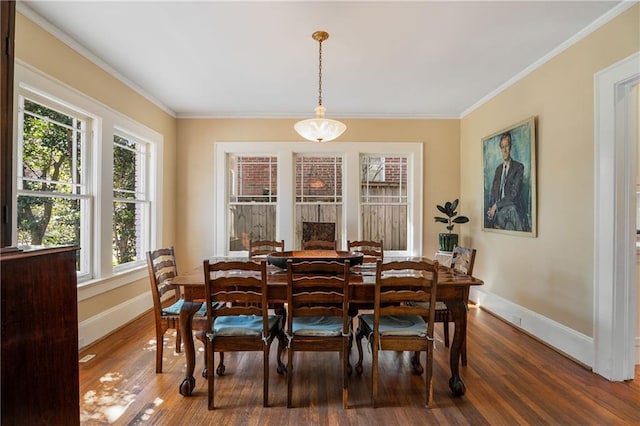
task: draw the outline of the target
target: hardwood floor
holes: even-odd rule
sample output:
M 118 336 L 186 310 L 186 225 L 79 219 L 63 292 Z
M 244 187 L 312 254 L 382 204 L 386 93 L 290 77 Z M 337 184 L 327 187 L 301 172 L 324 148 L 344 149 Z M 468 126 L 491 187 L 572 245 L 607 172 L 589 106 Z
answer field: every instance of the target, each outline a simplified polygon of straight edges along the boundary
M 275 372 L 275 345 L 271 346 L 270 407 L 262 408 L 262 364 L 260 355 L 253 353 L 225 354 L 226 375 L 216 379 L 216 411 L 207 411 L 207 383 L 200 375 L 203 364 L 202 345 L 197 341 L 196 389 L 191 397 L 182 397 L 178 392 L 185 368 L 184 355 L 173 353 L 174 339 L 168 332 L 165 342 L 163 374 L 155 374 L 155 345 L 152 313 L 148 314 L 80 353 L 80 358 L 92 353 L 96 356 L 80 366 L 81 423 L 85 425 L 117 424 L 121 425 L 235 424 L 244 425 L 334 425 L 338 424 L 371 425 L 457 424 L 492 425 L 541 424 L 584 425 L 640 424 L 640 367 L 636 367 L 635 381 L 611 383 L 482 310 L 473 307 L 469 314 L 468 366 L 460 368 L 468 391 L 462 398 L 451 397 L 448 387 L 448 349 L 439 342 L 434 351 L 433 405 L 429 410 L 423 406 L 423 378 L 410 374 L 409 353 L 383 352 L 380 361 L 380 392 L 384 406 L 374 409 L 370 406 L 371 372 L 371 355 L 366 350 L 363 376 L 352 374 L 349 386 L 349 410 L 342 409 L 342 396 L 337 354 L 328 353 L 295 354 L 294 408 L 286 409 L 286 380 Z M 350 361 L 355 364 L 357 352 L 354 344 Z M 436 328 L 441 337 L 442 327 Z

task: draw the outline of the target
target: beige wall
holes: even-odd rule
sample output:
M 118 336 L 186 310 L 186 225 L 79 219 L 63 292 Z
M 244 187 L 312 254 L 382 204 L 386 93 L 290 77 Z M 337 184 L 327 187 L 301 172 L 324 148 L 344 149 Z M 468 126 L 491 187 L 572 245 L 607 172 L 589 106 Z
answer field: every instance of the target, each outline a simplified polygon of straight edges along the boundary
M 637 5 L 556 57 L 463 119 L 461 125 L 461 196 L 472 216 L 478 217 L 482 214 L 481 138 L 531 116 L 537 116 L 537 150 L 538 238 L 527 238 L 482 231 L 480 219 L 463 229 L 464 236 L 479 250 L 474 272 L 485 280 L 485 290 L 567 326 L 588 336 L 593 336 L 593 290 L 594 220 L 593 216 L 594 190 L 594 73 L 640 50 L 639 9 Z
M 175 237 L 175 182 L 176 120 L 147 100 L 64 44 L 22 15 L 16 14 L 16 59 L 24 62 L 38 69 L 52 77 L 160 133 L 164 136 L 164 150 L 163 179 L 164 197 L 163 212 L 164 220 L 162 245 L 172 244 Z M 78 308 L 80 321 L 126 301 L 150 289 L 146 279 L 80 302 Z
M 302 142 L 293 129 L 294 120 L 275 119 L 180 119 L 178 123 L 177 200 L 178 209 L 176 226 L 178 261 L 182 269 L 197 267 L 203 259 L 211 255 L 213 233 L 214 159 L 214 145 L 216 141 L 229 142 L 237 141 L 278 142 L 289 142 L 301 144 L 312 144 L 313 142 Z M 424 225 L 423 248 L 425 254 L 433 254 L 437 249 L 437 233 L 445 231 L 444 227 L 435 225 L 432 218 L 437 213 L 435 205 L 457 197 L 460 185 L 459 154 L 459 120 L 344 120 L 348 130 L 339 139 L 340 141 L 373 142 L 423 142 L 424 168 Z

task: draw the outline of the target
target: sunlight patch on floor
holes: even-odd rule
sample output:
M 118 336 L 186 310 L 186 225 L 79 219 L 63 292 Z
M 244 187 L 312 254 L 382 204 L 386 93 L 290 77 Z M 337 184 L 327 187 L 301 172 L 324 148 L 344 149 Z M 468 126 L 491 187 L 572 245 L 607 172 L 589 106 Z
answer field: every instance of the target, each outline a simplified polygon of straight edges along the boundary
M 118 420 L 128 407 L 135 399 L 135 394 L 128 391 L 118 389 L 117 385 L 123 380 L 121 373 L 108 373 L 100 378 L 100 388 L 96 390 L 90 390 L 83 395 L 82 400 L 80 418 L 81 423 L 88 422 L 95 422 L 105 424 L 111 424 Z

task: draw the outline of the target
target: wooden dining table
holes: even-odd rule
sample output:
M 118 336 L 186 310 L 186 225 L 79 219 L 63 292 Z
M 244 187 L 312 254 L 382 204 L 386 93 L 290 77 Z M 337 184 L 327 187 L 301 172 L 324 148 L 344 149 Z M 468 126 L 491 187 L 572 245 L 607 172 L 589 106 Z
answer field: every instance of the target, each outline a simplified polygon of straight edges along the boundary
M 451 376 L 449 386 L 454 396 L 464 395 L 466 389 L 460 374 L 460 359 L 462 343 L 466 337 L 467 317 L 467 297 L 470 286 L 484 285 L 482 280 L 459 272 L 444 266 L 440 266 L 438 274 L 437 300 L 444 302 L 454 317 L 455 330 L 450 349 L 450 362 Z M 186 370 L 185 377 L 179 387 L 180 395 L 189 396 L 195 387 L 195 379 L 193 375 L 195 368 L 195 350 L 192 329 L 193 315 L 200 309 L 202 302 L 196 299 L 204 299 L 204 274 L 202 268 L 197 269 L 184 274 L 180 274 L 171 280 L 171 284 L 179 286 L 182 290 L 184 302 L 180 312 L 180 327 L 186 360 Z M 359 304 L 373 304 L 375 287 L 375 263 L 352 266 L 349 285 L 350 291 L 350 303 Z M 267 267 L 268 298 L 270 303 L 279 304 L 287 303 L 287 274 L 285 270 L 270 264 Z M 385 262 L 396 260 L 426 260 L 422 258 L 405 257 L 401 258 L 385 258 Z M 215 258 L 211 261 L 233 260 L 229 258 Z

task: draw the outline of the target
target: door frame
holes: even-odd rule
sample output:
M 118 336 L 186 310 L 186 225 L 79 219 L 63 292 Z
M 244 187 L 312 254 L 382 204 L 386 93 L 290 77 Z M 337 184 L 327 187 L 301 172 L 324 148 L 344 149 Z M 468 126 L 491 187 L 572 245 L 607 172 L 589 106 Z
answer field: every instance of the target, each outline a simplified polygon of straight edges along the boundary
M 594 75 L 594 139 L 595 143 L 594 250 L 594 354 L 593 371 L 612 381 L 633 380 L 635 371 L 635 353 L 637 298 L 636 244 L 636 186 L 637 146 L 632 127 L 634 121 L 630 117 L 630 95 L 634 86 L 640 83 L 640 51 Z

